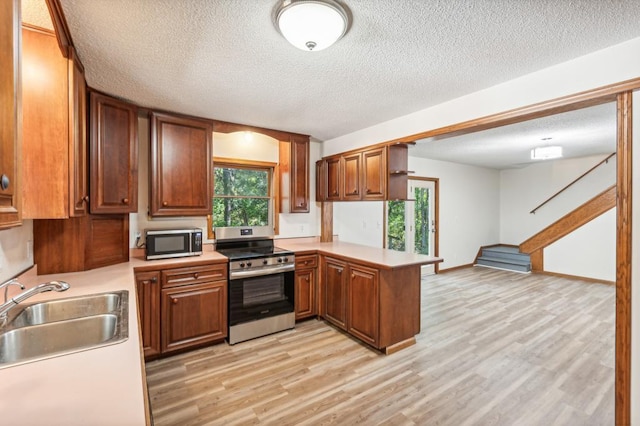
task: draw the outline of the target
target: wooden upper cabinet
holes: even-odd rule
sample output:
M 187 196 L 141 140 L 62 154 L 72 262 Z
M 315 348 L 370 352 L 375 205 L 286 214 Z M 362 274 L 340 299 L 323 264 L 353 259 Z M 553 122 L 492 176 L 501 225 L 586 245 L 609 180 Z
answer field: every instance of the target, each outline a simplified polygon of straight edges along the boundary
M 345 156 L 343 156 L 344 174 L 344 200 L 357 200 L 361 198 L 361 162 L 362 154 L 358 153 Z
M 408 155 L 408 143 L 400 143 L 392 145 L 358 150 L 323 158 L 317 164 L 317 191 L 326 191 L 326 196 L 322 193 L 316 197 L 318 201 L 359 201 L 382 200 L 395 200 L 407 198 L 407 175 L 413 172 L 407 171 Z
M 213 125 L 211 121 L 153 112 L 151 116 L 150 194 L 150 215 L 155 216 L 204 216 L 211 214 L 213 191 L 212 160 L 212 149 Z
M 21 74 L 20 59 L 21 43 L 20 20 L 20 0 L 5 0 L 0 3 L 0 61 L 2 68 L 0 75 L 0 95 L 2 99 L 0 106 L 0 229 L 21 225 L 21 199 L 20 176 L 18 175 L 21 146 L 22 112 L 20 108 L 21 100 Z
M 334 157 L 326 159 L 326 164 L 325 171 L 327 175 L 326 182 L 327 200 L 332 201 L 341 199 L 342 193 L 342 181 L 343 177 L 342 168 L 342 163 L 340 157 Z M 319 179 L 317 175 L 315 179 Z
M 23 39 L 23 97 L 22 101 L 23 117 L 23 217 L 37 219 L 58 219 L 85 215 L 87 210 L 86 84 L 82 67 L 72 48 L 68 59 L 63 57 L 53 32 L 24 27 L 22 31 Z
M 137 211 L 138 143 L 137 109 L 134 105 L 94 92 L 90 92 L 90 213 L 128 213 Z
M 363 162 L 363 194 L 362 198 L 366 200 L 384 200 L 386 185 L 386 157 L 384 154 L 384 148 L 381 148 L 367 151 L 362 154 Z
M 310 145 L 308 137 L 291 137 L 290 142 L 284 141 L 280 141 L 279 167 L 280 181 L 280 187 L 281 213 L 309 213 L 309 147 Z
M 69 95 L 69 208 L 69 215 L 73 217 L 82 216 L 87 213 L 89 200 L 88 193 L 87 146 L 87 99 L 86 82 L 83 69 L 74 49 L 70 47 L 69 51 L 70 55 L 68 61 Z

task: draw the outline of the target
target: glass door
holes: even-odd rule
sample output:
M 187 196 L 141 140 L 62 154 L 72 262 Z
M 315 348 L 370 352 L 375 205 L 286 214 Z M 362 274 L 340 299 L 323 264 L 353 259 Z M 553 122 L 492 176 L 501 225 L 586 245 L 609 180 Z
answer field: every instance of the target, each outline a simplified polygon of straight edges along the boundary
M 435 240 L 436 232 L 435 209 L 435 181 L 426 180 L 410 179 L 408 186 L 408 201 L 388 201 L 387 206 L 387 224 L 386 246 L 388 249 L 435 256 Z M 433 265 L 423 266 L 422 275 L 435 273 Z

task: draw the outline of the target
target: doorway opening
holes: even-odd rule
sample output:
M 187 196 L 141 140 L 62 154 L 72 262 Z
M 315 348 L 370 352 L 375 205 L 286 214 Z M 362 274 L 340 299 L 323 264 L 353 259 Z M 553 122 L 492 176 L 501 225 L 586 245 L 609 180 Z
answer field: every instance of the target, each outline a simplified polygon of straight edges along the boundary
M 432 256 L 438 256 L 438 178 L 429 178 L 411 177 L 408 183 L 408 196 L 407 201 L 388 201 L 385 210 L 386 219 L 385 234 L 385 247 L 394 250 Z M 437 264 L 422 266 L 421 275 L 428 275 L 437 273 Z

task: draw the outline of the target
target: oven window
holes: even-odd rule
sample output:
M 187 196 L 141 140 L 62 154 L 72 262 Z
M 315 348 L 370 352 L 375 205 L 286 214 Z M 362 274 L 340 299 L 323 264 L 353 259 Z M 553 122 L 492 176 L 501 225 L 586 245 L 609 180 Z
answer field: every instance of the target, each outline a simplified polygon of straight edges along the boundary
M 272 168 L 229 166 L 214 166 L 214 190 L 212 220 L 213 227 L 269 226 L 270 208 L 272 201 L 270 188 Z
M 284 281 L 283 273 L 261 277 L 250 278 L 243 280 L 243 306 L 247 307 L 286 300 Z

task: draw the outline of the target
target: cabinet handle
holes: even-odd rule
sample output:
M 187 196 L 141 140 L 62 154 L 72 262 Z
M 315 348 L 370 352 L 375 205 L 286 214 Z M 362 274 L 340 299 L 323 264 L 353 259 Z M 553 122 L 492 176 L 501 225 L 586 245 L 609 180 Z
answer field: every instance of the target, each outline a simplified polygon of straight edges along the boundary
M 199 274 L 198 273 L 194 273 L 193 275 L 196 280 L 199 276 Z
M 302 208 L 306 206 L 306 203 L 301 203 L 297 205 L 297 207 L 301 207 Z
M 129 201 L 128 198 L 123 198 L 122 201 L 123 204 L 128 204 Z
M 155 283 L 157 282 L 157 278 L 155 277 L 151 278 L 151 283 Z
M 304 265 L 308 265 L 309 263 L 308 259 L 307 261 L 306 259 L 304 262 Z
M 338 195 L 338 191 L 334 190 L 332 193 L 332 195 L 337 196 Z
M 168 202 L 165 201 L 161 204 L 166 207 L 167 205 L 168 207 Z
M 342 274 L 342 270 L 340 269 L 338 269 L 338 274 Z
M 373 192 L 371 190 L 367 188 L 366 191 L 367 194 L 369 194 Z
M 85 202 L 89 202 L 89 197 L 88 195 L 84 195 L 86 196 L 82 197 L 81 201 Z
M 353 195 L 357 194 L 357 189 L 358 188 L 354 189 L 351 193 Z
M 309 277 L 305 277 L 305 281 L 307 282 L 311 281 L 309 279 Z
M 178 303 L 178 299 L 176 298 L 172 298 L 172 302 L 174 305 Z
M 4 174 L 2 174 L 2 176 L 0 178 L 0 186 L 2 190 L 6 190 L 9 188 L 10 184 L 10 180 L 8 176 Z
M 354 279 L 355 279 L 355 274 L 351 274 L 351 278 Z

